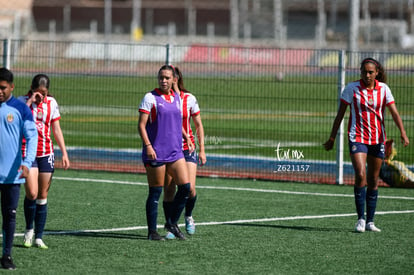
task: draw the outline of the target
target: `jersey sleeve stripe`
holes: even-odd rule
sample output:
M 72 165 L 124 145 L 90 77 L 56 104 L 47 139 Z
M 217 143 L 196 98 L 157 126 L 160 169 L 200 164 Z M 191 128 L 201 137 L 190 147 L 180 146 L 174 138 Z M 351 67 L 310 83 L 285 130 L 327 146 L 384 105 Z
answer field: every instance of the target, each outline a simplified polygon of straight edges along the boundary
M 191 116 L 195 116 L 199 114 L 200 114 L 201 111 L 198 111 L 198 112 L 191 114 Z
M 139 109 L 139 112 L 149 114 L 150 112 L 146 110 L 142 109 Z

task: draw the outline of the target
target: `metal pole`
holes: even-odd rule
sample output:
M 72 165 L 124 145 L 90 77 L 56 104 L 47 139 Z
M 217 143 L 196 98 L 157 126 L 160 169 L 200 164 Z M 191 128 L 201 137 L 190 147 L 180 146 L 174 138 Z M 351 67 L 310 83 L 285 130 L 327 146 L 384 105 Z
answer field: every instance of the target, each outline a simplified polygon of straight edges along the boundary
M 362 12 L 365 23 L 364 23 L 366 27 L 364 35 L 365 36 L 366 44 L 369 45 L 371 40 L 371 21 L 369 9 L 369 0 L 363 0 L 362 5 Z
M 141 39 L 142 37 L 141 18 L 141 11 L 142 1 L 140 0 L 133 0 L 132 16 L 131 29 L 130 31 L 132 39 L 137 41 Z
M 243 26 L 243 32 L 244 42 L 246 46 L 249 46 L 251 42 L 252 32 L 252 28 L 250 23 L 249 22 L 245 22 Z
M 316 35 L 315 35 L 317 48 L 320 48 L 326 45 L 326 16 L 325 11 L 324 0 L 319 0 L 317 1 L 318 19 L 318 23 L 316 27 Z
M 167 29 L 168 35 L 168 39 L 169 43 L 175 43 L 176 39 L 176 23 L 174 22 L 169 22 L 168 25 Z
M 208 48 L 208 54 L 207 52 L 208 59 L 208 63 L 210 67 L 212 66 L 214 62 L 213 51 L 213 47 L 215 40 L 215 24 L 211 22 L 210 21 L 207 25 L 207 30 Z
M 340 185 L 344 184 L 343 178 L 343 174 L 344 158 L 343 159 L 344 151 L 344 122 L 342 121 L 338 130 L 336 140 L 337 140 L 336 147 L 336 162 L 337 166 L 336 175 L 336 184 Z M 338 57 L 339 63 L 338 70 L 339 68 L 338 87 L 338 107 L 339 109 L 341 95 L 343 90 L 345 87 L 345 77 L 346 71 L 345 50 L 340 50 Z
M 11 47 L 11 43 L 10 39 L 4 39 L 3 42 L 3 67 L 10 69 L 10 57 Z
M 358 47 L 358 37 L 359 17 L 359 11 L 360 1 L 358 0 L 350 0 L 349 17 L 350 25 L 349 29 L 348 46 L 348 50 L 352 52 L 353 52 L 357 51 Z M 353 60 L 351 60 L 351 65 L 353 64 Z
M 132 21 L 134 23 L 132 23 L 135 28 L 141 28 L 141 14 L 142 0 L 133 0 Z
M 408 0 L 407 7 L 408 5 L 408 13 L 410 25 L 409 28 L 409 32 L 410 34 L 414 33 L 414 1 L 412 0 Z
M 154 16 L 154 10 L 150 8 L 148 9 L 146 9 L 145 18 L 145 33 L 148 34 L 153 34 Z
M 109 39 L 112 32 L 112 1 L 110 0 L 105 0 L 104 5 L 104 18 L 105 26 L 104 24 L 105 34 L 105 39 Z
M 276 41 L 280 42 L 284 39 L 283 34 L 283 13 L 282 0 L 274 0 L 273 3 L 273 8 L 274 28 L 274 37 Z
M 332 31 L 335 32 L 336 28 L 337 16 L 337 11 L 338 7 L 337 6 L 337 1 L 339 0 L 331 0 L 330 14 L 329 21 L 329 26 Z
M 49 68 L 54 68 L 55 66 L 56 45 L 55 46 L 56 40 L 56 22 L 55 20 L 51 20 L 49 23 L 49 53 L 48 51 L 49 60 L 48 62 Z
M 172 46 L 173 48 L 172 44 L 167 44 L 166 47 L 166 62 L 165 64 L 171 65 L 171 56 Z
M 16 39 L 20 39 L 21 37 L 21 25 L 22 17 L 20 13 L 21 12 L 17 12 L 14 17 L 13 38 Z
M 237 41 L 239 33 L 239 15 L 238 0 L 231 0 L 230 3 L 230 26 L 231 24 L 230 38 L 233 42 Z
M 246 24 L 249 24 L 249 13 L 248 9 L 249 5 L 248 0 L 240 0 L 240 13 L 241 25 L 243 28 L 243 33 L 245 32 Z M 242 35 L 245 36 L 245 35 L 246 34 Z
M 192 0 L 186 0 L 187 19 L 188 23 L 188 28 L 187 26 L 189 36 L 192 37 L 196 36 L 196 10 L 193 6 Z
M 69 34 L 71 29 L 71 5 L 66 3 L 63 9 L 63 28 L 64 34 Z

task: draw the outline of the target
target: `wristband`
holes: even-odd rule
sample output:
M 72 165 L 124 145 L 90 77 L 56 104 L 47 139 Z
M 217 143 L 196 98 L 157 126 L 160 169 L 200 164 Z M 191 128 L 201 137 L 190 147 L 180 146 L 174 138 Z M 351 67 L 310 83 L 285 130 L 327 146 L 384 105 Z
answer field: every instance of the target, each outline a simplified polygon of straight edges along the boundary
M 151 145 L 151 143 L 144 145 L 144 147 L 147 147 Z

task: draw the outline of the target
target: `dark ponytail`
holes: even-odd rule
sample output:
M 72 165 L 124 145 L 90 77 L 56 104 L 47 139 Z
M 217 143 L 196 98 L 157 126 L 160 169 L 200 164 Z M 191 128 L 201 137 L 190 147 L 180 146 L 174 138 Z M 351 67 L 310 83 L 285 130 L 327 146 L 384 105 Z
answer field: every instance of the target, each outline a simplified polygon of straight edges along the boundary
M 32 80 L 31 89 L 28 94 L 32 94 L 34 90 L 35 90 L 42 86 L 42 87 L 46 87 L 49 91 L 50 81 L 50 80 L 48 76 L 44 74 L 38 74 L 34 76 Z M 52 96 L 49 94 L 48 92 L 48 96 Z
M 184 92 L 189 93 L 189 91 L 185 89 L 182 73 L 177 66 L 176 68 L 175 66 L 175 71 L 178 79 L 177 84 L 179 88 L 179 90 Z

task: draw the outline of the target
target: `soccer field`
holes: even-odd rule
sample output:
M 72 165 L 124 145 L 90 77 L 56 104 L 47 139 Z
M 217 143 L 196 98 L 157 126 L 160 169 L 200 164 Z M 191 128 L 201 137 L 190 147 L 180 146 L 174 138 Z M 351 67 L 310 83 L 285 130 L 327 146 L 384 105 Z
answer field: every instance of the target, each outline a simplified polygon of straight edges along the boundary
M 362 234 L 354 233 L 353 228 L 356 218 L 353 200 L 353 186 L 346 186 L 226 179 L 199 177 L 198 182 L 198 200 L 194 214 L 197 226 L 195 235 L 184 241 L 153 242 L 146 239 L 145 203 L 147 192 L 146 176 L 138 174 L 56 170 L 49 196 L 49 213 L 44 240 L 50 249 L 26 248 L 22 246 L 24 226 L 23 203 L 21 198 L 17 216 L 17 226 L 13 254 L 17 274 L 309 274 L 407 274 L 412 272 L 414 253 L 414 189 L 380 188 L 376 224 L 383 230 L 379 233 L 367 232 Z M 163 226 L 163 213 L 160 205 L 158 224 Z

